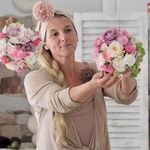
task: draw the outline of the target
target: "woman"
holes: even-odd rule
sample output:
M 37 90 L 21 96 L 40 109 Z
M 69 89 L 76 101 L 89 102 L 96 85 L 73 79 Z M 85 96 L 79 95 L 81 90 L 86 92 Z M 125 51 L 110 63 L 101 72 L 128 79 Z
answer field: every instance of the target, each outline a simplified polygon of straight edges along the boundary
M 104 96 L 108 96 L 114 99 L 119 103 L 129 104 L 135 100 L 137 95 L 137 88 L 135 79 L 124 78 L 120 79 L 116 76 L 110 73 L 105 73 L 97 72 L 95 64 L 84 62 L 75 62 L 75 52 L 78 40 L 77 33 L 70 16 L 60 11 L 55 11 L 54 17 L 47 22 L 41 23 L 39 31 L 41 34 L 42 40 L 45 42 L 40 59 L 41 69 L 33 71 L 28 74 L 25 79 L 25 87 L 27 96 L 30 103 L 33 107 L 35 111 L 35 115 L 38 123 L 37 144 L 37 150 L 110 150 L 108 135 L 106 109 L 105 107 Z

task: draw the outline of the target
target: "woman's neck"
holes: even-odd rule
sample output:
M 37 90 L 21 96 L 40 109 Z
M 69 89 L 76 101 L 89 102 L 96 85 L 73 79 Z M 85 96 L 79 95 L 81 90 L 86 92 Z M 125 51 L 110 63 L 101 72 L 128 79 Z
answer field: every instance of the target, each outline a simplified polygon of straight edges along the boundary
M 78 71 L 77 62 L 73 61 L 75 60 L 71 60 L 67 59 L 69 60 L 59 61 L 58 63 L 65 76 L 68 76 L 66 77 L 70 76 L 74 76 L 76 72 L 77 74 Z

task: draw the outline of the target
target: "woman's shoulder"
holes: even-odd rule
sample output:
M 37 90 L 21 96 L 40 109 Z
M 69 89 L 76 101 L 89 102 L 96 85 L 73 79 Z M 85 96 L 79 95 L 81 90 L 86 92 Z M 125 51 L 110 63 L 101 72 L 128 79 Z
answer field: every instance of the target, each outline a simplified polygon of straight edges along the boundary
M 52 76 L 49 74 L 47 72 L 44 68 L 39 68 L 39 69 L 31 71 L 30 72 L 26 74 L 25 79 L 26 80 L 38 80 L 36 81 L 41 80 L 46 80 L 44 79 L 52 80 Z
M 25 77 L 35 76 L 40 75 L 42 76 L 43 72 L 42 74 L 43 70 L 43 68 L 39 68 L 41 69 L 38 69 L 28 72 Z

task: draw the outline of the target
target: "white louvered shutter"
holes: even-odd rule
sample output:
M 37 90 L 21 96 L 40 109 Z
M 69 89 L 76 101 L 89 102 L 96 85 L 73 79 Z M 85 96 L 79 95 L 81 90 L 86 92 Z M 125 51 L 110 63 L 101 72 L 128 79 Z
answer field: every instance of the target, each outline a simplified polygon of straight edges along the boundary
M 109 98 L 106 98 L 106 103 L 108 115 L 108 124 L 111 147 L 111 150 L 148 150 L 148 132 L 149 134 L 148 127 L 148 50 L 147 52 L 148 44 L 148 35 L 147 22 L 147 18 L 146 14 L 142 13 L 130 14 L 126 14 L 122 15 L 120 21 L 118 21 L 118 17 L 114 15 L 109 15 L 101 13 L 74 13 L 74 22 L 77 29 L 79 39 L 76 54 L 76 60 L 83 61 L 93 61 L 91 56 L 91 52 L 93 49 L 93 43 L 97 36 L 102 32 L 111 27 L 118 27 L 119 23 L 121 28 L 126 29 L 131 33 L 135 34 L 138 39 L 142 41 L 146 51 L 146 56 L 144 56 L 144 61 L 142 65 L 142 70 L 140 74 L 137 79 L 138 81 L 138 89 L 139 93 L 136 101 L 130 105 L 126 106 L 127 105 L 118 104 L 114 101 Z

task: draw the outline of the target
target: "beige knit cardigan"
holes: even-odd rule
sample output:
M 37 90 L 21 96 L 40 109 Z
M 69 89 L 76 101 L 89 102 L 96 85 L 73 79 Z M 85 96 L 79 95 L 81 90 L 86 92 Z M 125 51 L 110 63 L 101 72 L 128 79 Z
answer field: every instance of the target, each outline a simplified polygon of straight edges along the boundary
M 105 89 L 102 92 L 102 89 L 98 89 L 94 94 L 94 99 L 93 97 L 94 105 L 94 126 L 89 146 L 83 146 L 78 135 L 77 131 L 71 116 L 71 112 L 81 106 L 81 104 L 72 100 L 69 95 L 69 89 L 71 88 L 65 86 L 61 87 L 55 83 L 52 77 L 43 69 L 38 69 L 40 70 L 33 71 L 26 75 L 24 83 L 28 100 L 34 109 L 38 125 L 37 142 L 37 150 L 110 150 L 107 122 L 107 116 L 105 104 L 104 96 L 108 96 L 114 99 L 117 103 L 130 104 L 136 99 L 137 95 L 137 88 L 129 95 L 124 95 L 121 90 L 120 86 L 120 82 L 119 82 L 110 88 Z M 56 144 L 52 134 L 51 135 L 50 128 L 52 123 L 53 113 L 55 111 L 66 114 L 66 118 L 69 123 L 69 127 L 66 139 L 66 143 L 63 147 L 59 148 Z M 95 68 L 94 64 L 89 64 L 90 68 Z M 86 126 L 85 129 L 86 131 Z

